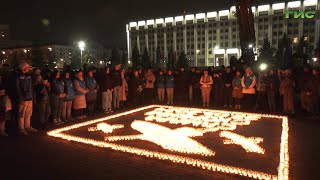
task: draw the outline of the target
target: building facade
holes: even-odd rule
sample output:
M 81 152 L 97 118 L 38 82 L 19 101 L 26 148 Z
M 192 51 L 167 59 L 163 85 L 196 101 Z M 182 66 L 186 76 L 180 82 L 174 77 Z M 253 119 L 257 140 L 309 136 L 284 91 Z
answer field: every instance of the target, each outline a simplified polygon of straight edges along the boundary
M 184 51 L 186 53 L 190 66 L 210 66 L 229 65 L 230 58 L 234 55 L 237 59 L 241 56 L 239 32 L 239 27 L 237 19 L 235 16 L 236 10 L 235 5 L 228 10 L 225 10 L 203 13 L 147 20 L 132 22 L 126 25 L 128 54 L 128 61 L 132 58 L 132 51 L 136 46 L 142 54 L 144 48 L 148 50 L 152 61 L 156 60 L 156 51 L 158 47 L 160 48 L 162 61 L 166 62 L 168 58 L 168 51 L 172 49 L 176 55 L 180 52 Z M 285 10 L 297 10 L 301 11 L 308 10 L 315 10 L 319 13 L 320 6 L 318 0 L 306 0 L 304 1 L 295 1 L 284 3 L 269 4 L 252 7 L 255 24 L 254 24 L 256 40 L 256 45 L 255 49 L 260 49 L 263 43 L 263 39 L 267 36 L 273 47 L 277 49 L 279 41 L 285 32 L 292 41 L 293 48 L 296 49 L 301 37 L 305 35 L 305 40 L 309 42 L 310 50 L 314 49 L 320 33 L 320 21 L 319 16 L 311 19 L 303 19 L 285 18 Z
M 63 68 L 63 66 L 67 64 L 71 64 L 73 59 L 80 59 L 80 51 L 78 47 L 71 46 L 67 45 L 53 44 L 49 44 L 45 45 L 41 45 L 36 47 L 29 46 L 25 47 L 13 48 L 3 49 L 1 50 L 0 59 L 1 63 L 11 63 L 15 58 L 15 61 L 21 62 L 26 60 L 30 60 L 34 54 L 33 50 L 34 51 L 38 51 L 42 58 L 45 64 L 55 64 L 59 68 Z M 83 58 L 90 64 L 95 65 L 99 64 L 99 60 L 101 59 L 99 49 L 90 48 L 83 51 Z

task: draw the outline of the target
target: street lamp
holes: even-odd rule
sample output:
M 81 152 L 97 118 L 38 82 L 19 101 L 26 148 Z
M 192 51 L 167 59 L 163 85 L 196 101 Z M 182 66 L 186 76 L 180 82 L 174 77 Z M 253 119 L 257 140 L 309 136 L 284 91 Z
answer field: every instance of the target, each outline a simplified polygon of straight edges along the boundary
M 81 65 L 83 60 L 82 58 L 82 54 L 85 47 L 85 42 L 83 41 L 79 41 L 78 44 L 79 50 L 80 48 L 81 56 Z
M 263 63 L 260 65 L 260 69 L 263 71 L 267 69 L 267 64 Z
M 253 44 L 249 44 L 249 48 L 253 48 Z

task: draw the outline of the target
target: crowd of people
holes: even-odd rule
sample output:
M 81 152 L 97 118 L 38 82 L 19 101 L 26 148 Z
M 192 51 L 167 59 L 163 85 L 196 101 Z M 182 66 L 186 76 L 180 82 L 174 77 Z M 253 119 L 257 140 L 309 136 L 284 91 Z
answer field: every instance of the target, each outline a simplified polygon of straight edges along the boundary
M 70 121 L 80 120 L 98 113 L 108 114 L 120 109 L 136 107 L 155 103 L 173 105 L 209 108 L 260 112 L 278 114 L 294 115 L 297 109 L 301 112 L 308 115 L 319 115 L 320 85 L 319 70 L 305 66 L 302 71 L 282 70 L 271 69 L 267 71 L 258 70 L 254 72 L 252 68 L 245 66 L 241 68 L 223 66 L 206 68 L 202 70 L 194 67 L 187 71 L 183 68 L 173 69 L 160 69 L 156 70 L 152 68 L 146 70 L 142 69 L 122 68 L 120 64 L 103 69 L 99 69 L 85 65 L 78 71 L 67 67 L 65 71 L 35 68 L 26 63 L 21 63 L 17 68 L 3 65 L 1 70 L 0 87 L 0 136 L 7 136 L 5 121 L 10 120 L 16 122 L 16 132 L 20 135 L 27 135 L 47 128 L 48 124 L 60 125 Z

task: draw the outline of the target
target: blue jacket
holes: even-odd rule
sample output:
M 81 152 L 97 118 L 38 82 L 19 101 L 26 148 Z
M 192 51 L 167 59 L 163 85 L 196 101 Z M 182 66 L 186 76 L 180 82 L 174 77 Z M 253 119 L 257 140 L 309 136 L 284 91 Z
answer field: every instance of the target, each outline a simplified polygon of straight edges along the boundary
M 82 89 L 86 89 L 86 86 L 85 81 L 81 81 L 81 80 L 77 78 L 75 81 L 79 83 L 79 85 Z M 86 94 L 77 90 L 75 90 L 75 96 L 82 96 Z
M 59 97 L 59 95 L 64 93 L 65 91 L 63 90 L 65 90 L 64 86 L 65 86 L 64 82 L 61 80 L 53 80 L 53 92 L 55 96 Z
M 174 76 L 172 75 L 167 75 L 166 78 L 166 88 L 174 88 Z
M 253 82 L 253 78 L 256 76 L 252 73 L 250 76 L 244 75 L 244 83 L 246 87 L 249 87 Z
M 89 91 L 88 94 L 95 94 L 94 90 L 98 89 L 97 88 L 97 83 L 94 77 L 87 77 L 86 79 L 85 77 L 85 81 L 87 88 L 88 86 Z
M 157 78 L 157 87 L 160 88 L 165 88 L 165 75 L 159 75 Z
M 73 100 L 74 98 L 75 93 L 74 92 L 74 88 L 72 80 L 68 79 L 66 80 L 65 81 L 65 89 L 66 95 L 65 100 Z
M 20 74 L 16 80 L 16 85 L 18 101 L 28 101 L 33 100 L 33 90 L 32 81 L 30 76 L 27 76 L 23 74 Z

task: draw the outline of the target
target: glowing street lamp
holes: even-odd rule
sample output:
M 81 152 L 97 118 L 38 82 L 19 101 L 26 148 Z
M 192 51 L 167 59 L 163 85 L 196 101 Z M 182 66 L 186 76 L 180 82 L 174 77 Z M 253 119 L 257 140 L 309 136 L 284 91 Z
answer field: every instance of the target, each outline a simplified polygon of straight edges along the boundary
M 85 42 L 83 41 L 79 41 L 78 44 L 79 50 L 80 48 L 81 56 L 81 65 L 83 60 L 82 57 L 83 51 L 85 47 Z
M 260 65 L 260 68 L 262 71 L 267 69 L 267 64 L 263 63 Z
M 253 48 L 253 44 L 249 44 L 248 48 L 249 46 L 249 48 Z

